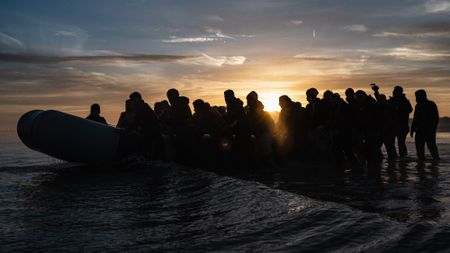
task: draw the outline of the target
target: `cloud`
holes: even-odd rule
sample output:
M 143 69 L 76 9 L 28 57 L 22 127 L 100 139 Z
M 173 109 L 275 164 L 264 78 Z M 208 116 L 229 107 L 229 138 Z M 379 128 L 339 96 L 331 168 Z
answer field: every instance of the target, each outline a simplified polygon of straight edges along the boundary
M 450 38 L 450 31 L 446 32 L 424 32 L 408 33 L 404 33 L 390 32 L 385 31 L 378 33 L 372 35 L 375 37 L 413 37 L 420 38 L 437 37 L 441 37 Z
M 156 61 L 160 62 L 171 61 L 176 61 L 194 56 L 168 55 L 144 54 L 121 54 L 99 55 L 66 56 L 44 55 L 22 54 L 12 54 L 0 53 L 0 61 L 5 62 L 25 63 L 36 64 L 54 64 L 68 62 L 97 62 L 120 61 L 149 62 Z
M 294 58 L 306 61 L 340 61 L 341 59 L 333 57 L 321 56 L 311 56 L 299 54 L 297 55 L 295 55 Z
M 182 37 L 172 36 L 168 39 L 162 40 L 162 42 L 169 43 L 201 43 L 218 41 L 222 41 L 228 39 L 235 39 L 233 36 L 225 34 L 219 29 L 216 29 L 208 27 L 204 30 L 209 34 L 195 37 Z
M 302 20 L 292 19 L 294 20 L 289 20 L 284 22 L 285 25 L 290 26 L 299 26 L 303 24 L 303 21 Z
M 48 68 L 44 66 L 21 66 L 17 68 L 0 70 L 0 120 L 8 126 L 5 127 L 14 127 L 19 116 L 25 112 L 34 109 L 54 109 L 76 114 L 84 117 L 88 112 L 88 105 L 94 102 L 100 103 L 105 108 L 103 112 L 106 116 L 109 123 L 115 123 L 118 115 L 123 108 L 123 102 L 132 91 L 139 90 L 146 99 L 164 98 L 165 90 L 160 86 L 168 83 L 166 79 L 154 74 L 110 74 L 93 71 L 85 71 L 78 69 Z M 5 114 L 12 114 L 10 118 L 5 120 Z M 5 128 L 3 123 L 0 127 Z
M 224 19 L 221 17 L 217 15 L 208 15 L 204 17 L 206 18 L 205 19 L 209 21 L 218 22 L 224 22 Z
M 24 47 L 23 43 L 19 40 L 15 38 L 4 33 L 0 32 L 0 44 L 7 45 L 5 46 L 16 48 L 20 48 L 20 49 L 24 48 Z
M 179 62 L 183 63 L 199 65 L 204 65 L 215 66 L 220 67 L 224 65 L 229 65 L 233 66 L 238 65 L 242 65 L 246 61 L 246 57 L 242 56 L 221 56 L 213 57 L 206 54 L 202 54 L 201 56 L 192 58 L 188 58 L 180 60 Z
M 341 27 L 341 30 L 349 31 L 354 32 L 367 32 L 369 30 L 365 25 L 359 24 L 354 24 L 350 25 Z
M 206 54 L 201 54 L 200 56 L 186 55 L 169 55 L 147 54 L 122 54 L 105 51 L 109 54 L 95 55 L 58 56 L 52 55 L 13 54 L 0 53 L 0 62 L 20 63 L 29 64 L 56 64 L 73 62 L 88 65 L 96 64 L 94 65 L 115 66 L 124 67 L 135 66 L 132 64 L 140 64 L 154 62 L 172 62 L 184 64 L 202 65 L 209 66 L 238 65 L 242 65 L 247 58 L 243 56 L 221 56 L 213 57 Z
M 211 33 L 218 38 L 235 39 L 232 36 L 224 34 L 221 30 L 212 28 L 208 28 L 207 27 L 206 32 Z
M 253 38 L 258 37 L 256 35 L 248 34 L 240 34 L 242 35 L 237 35 L 238 37 L 245 38 Z
M 55 36 L 61 36 L 76 37 L 78 36 L 78 33 L 77 32 L 69 31 L 56 31 L 55 34 Z
M 386 49 L 381 51 L 377 51 L 376 54 L 384 56 L 390 56 L 402 59 L 417 61 L 421 61 L 442 60 L 450 60 L 450 52 L 442 50 L 435 50 L 419 49 L 404 47 L 397 47 L 399 48 Z
M 182 37 L 172 36 L 168 39 L 162 40 L 162 42 L 167 43 L 198 43 L 211 42 L 220 40 L 219 38 L 213 37 Z
M 437 13 L 450 12 L 450 1 L 431 0 L 425 2 L 425 11 L 428 13 Z
M 81 101 L 96 101 L 95 96 L 97 99 L 108 100 L 114 97 L 126 96 L 131 90 L 142 89 L 148 89 L 147 85 L 154 87 L 168 82 L 167 80 L 156 74 L 133 73 L 129 74 L 120 74 L 114 73 L 110 74 L 97 71 L 85 70 L 74 68 L 69 69 L 65 68 L 47 68 L 42 66 L 40 67 L 28 67 L 14 68 L 10 70 L 0 70 L 0 105 L 61 105 L 80 104 Z M 149 92 L 155 92 L 150 89 Z
M 436 20 L 434 21 L 430 21 L 413 24 L 406 24 L 395 27 L 396 26 L 392 27 L 388 30 L 384 30 L 374 34 L 371 36 L 378 37 L 384 37 L 419 38 L 450 38 L 450 24 L 448 21 Z
M 16 31 L 20 32 L 21 38 L 20 43 L 16 41 L 15 44 L 20 45 L 25 50 L 19 50 L 22 52 L 30 52 L 38 54 L 71 54 L 82 53 L 86 51 L 84 46 L 90 37 L 88 33 L 80 27 L 69 24 L 62 20 L 56 22 L 53 20 L 43 19 L 32 16 L 22 15 L 19 20 L 12 20 L 4 26 L 11 31 Z M 17 50 L 0 50 L 3 52 L 17 52 Z

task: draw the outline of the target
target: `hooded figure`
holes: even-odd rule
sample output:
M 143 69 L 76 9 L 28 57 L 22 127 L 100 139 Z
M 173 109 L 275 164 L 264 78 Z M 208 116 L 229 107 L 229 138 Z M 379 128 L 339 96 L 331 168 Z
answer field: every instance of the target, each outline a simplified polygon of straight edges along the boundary
M 415 109 L 414 113 L 414 117 L 411 128 L 411 137 L 416 133 L 415 137 L 415 141 L 418 159 L 423 160 L 425 157 L 424 152 L 424 148 L 425 142 L 434 160 L 438 160 L 440 159 L 436 142 L 436 132 L 439 121 L 439 115 L 437 107 L 435 103 L 427 99 L 427 95 L 425 90 L 419 90 L 415 92 L 415 94 L 417 103 Z

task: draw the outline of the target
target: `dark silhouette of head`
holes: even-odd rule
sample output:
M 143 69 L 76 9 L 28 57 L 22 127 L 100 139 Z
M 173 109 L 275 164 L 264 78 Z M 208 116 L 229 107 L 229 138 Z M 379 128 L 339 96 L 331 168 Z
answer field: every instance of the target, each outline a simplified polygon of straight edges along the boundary
M 367 96 L 366 92 L 365 92 L 362 90 L 357 90 L 355 94 L 355 98 L 358 103 L 363 103 L 367 100 Z
M 393 90 L 393 97 L 396 97 L 403 96 L 403 88 L 400 86 L 395 86 Z
M 332 91 L 328 90 L 324 92 L 323 97 L 326 101 L 328 101 L 332 100 L 334 96 Z
M 188 99 L 190 98 L 183 96 L 181 96 L 177 99 L 179 99 L 180 103 L 187 105 L 189 105 L 190 100 Z
M 425 90 L 421 89 L 419 91 L 418 89 L 415 93 L 416 98 L 416 102 L 419 103 L 423 102 L 427 100 L 427 94 Z
M 247 96 L 247 100 L 258 100 L 258 95 L 255 91 L 251 91 Z
M 154 110 L 156 114 L 160 115 L 169 110 L 170 110 L 170 106 L 167 100 L 162 100 L 164 101 L 156 102 L 154 105 Z
M 142 100 L 142 96 L 139 92 L 135 91 L 136 92 L 132 92 L 129 96 L 130 99 L 135 100 Z
M 179 94 L 178 90 L 177 90 L 173 88 L 172 88 L 167 91 L 167 97 L 171 105 L 174 105 L 179 97 L 180 97 Z
M 291 98 L 290 97 L 286 95 L 283 95 L 279 97 L 279 106 L 283 109 L 288 107 L 292 102 Z
M 256 105 L 258 100 L 258 95 L 255 91 L 251 91 L 246 97 L 247 101 L 247 104 L 252 107 Z
M 101 112 L 100 105 L 96 103 L 94 103 L 93 105 L 92 103 L 90 110 L 90 114 L 95 115 L 99 115 Z
M 347 101 L 355 99 L 354 98 L 355 92 L 354 92 L 353 88 L 347 88 L 345 91 L 346 99 Z
M 196 113 L 200 113 L 205 110 L 205 103 L 202 99 L 198 99 L 193 102 L 194 110 Z
M 235 99 L 235 95 L 233 90 L 229 89 L 225 91 L 224 90 L 224 95 L 225 101 L 228 105 L 230 103 Z
M 163 100 L 159 102 L 159 106 L 163 107 L 164 108 L 169 108 L 170 106 L 168 101 L 167 100 Z
M 220 115 L 225 116 L 226 116 L 227 113 L 226 108 L 225 106 L 214 106 L 212 107 L 220 113 Z
M 154 104 L 154 108 L 155 112 L 161 108 L 161 102 L 155 102 Z
M 311 88 L 306 91 L 307 100 L 309 103 L 313 102 L 317 100 L 317 96 L 319 93 L 317 89 L 315 88 Z

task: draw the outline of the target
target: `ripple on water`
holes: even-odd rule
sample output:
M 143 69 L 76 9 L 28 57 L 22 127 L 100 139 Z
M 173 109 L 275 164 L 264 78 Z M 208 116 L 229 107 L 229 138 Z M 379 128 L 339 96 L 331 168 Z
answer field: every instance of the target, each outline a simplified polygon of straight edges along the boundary
M 449 228 L 442 218 L 424 217 L 433 210 L 446 209 L 438 214 L 442 217 L 446 215 L 448 189 L 447 168 L 439 167 L 440 173 L 436 174 L 432 165 L 427 164 L 422 171 L 415 166 L 399 166 L 393 173 L 386 170 L 381 170 L 378 179 L 368 178 L 364 175 L 345 175 L 339 182 L 322 180 L 316 183 L 308 178 L 283 177 L 279 175 L 269 183 L 218 175 L 211 172 L 181 167 L 173 164 L 138 163 L 133 170 L 121 170 L 103 171 L 85 167 L 63 168 L 56 166 L 29 168 L 22 171 L 15 169 L 0 170 L 0 225 L 2 251 L 96 251 L 181 251 L 185 252 L 200 251 L 313 251 L 317 250 L 349 252 L 372 251 L 419 251 L 447 249 Z M 403 177 L 401 170 L 409 176 Z

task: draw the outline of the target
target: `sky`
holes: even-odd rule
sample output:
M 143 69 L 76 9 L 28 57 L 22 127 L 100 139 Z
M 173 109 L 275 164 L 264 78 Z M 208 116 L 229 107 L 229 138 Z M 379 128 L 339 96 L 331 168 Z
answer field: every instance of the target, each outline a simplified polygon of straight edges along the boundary
M 27 1 L 19 0 L 1 0 L 0 5 L 0 129 L 14 129 L 20 115 L 32 109 L 55 109 L 81 116 L 87 116 L 91 103 L 99 103 L 108 122 L 115 125 L 129 93 L 139 91 L 150 105 L 163 100 L 168 89 L 175 88 L 192 102 L 196 99 L 203 99 L 213 104 L 224 105 L 223 90 L 232 89 L 243 101 L 250 91 L 256 90 L 268 111 L 278 110 L 278 96 L 285 94 L 306 106 L 305 90 L 315 86 L 322 93 L 328 89 L 342 94 L 347 87 L 362 89 L 370 93 L 370 83 L 377 83 L 386 95 L 392 95 L 392 87 L 400 84 L 414 106 L 414 90 L 426 89 L 430 99 L 437 102 L 441 116 L 450 116 L 450 1 L 436 0 L 381 0 L 373 1 L 351 0 L 230 0 L 224 1 L 126 0 L 54 0 Z

